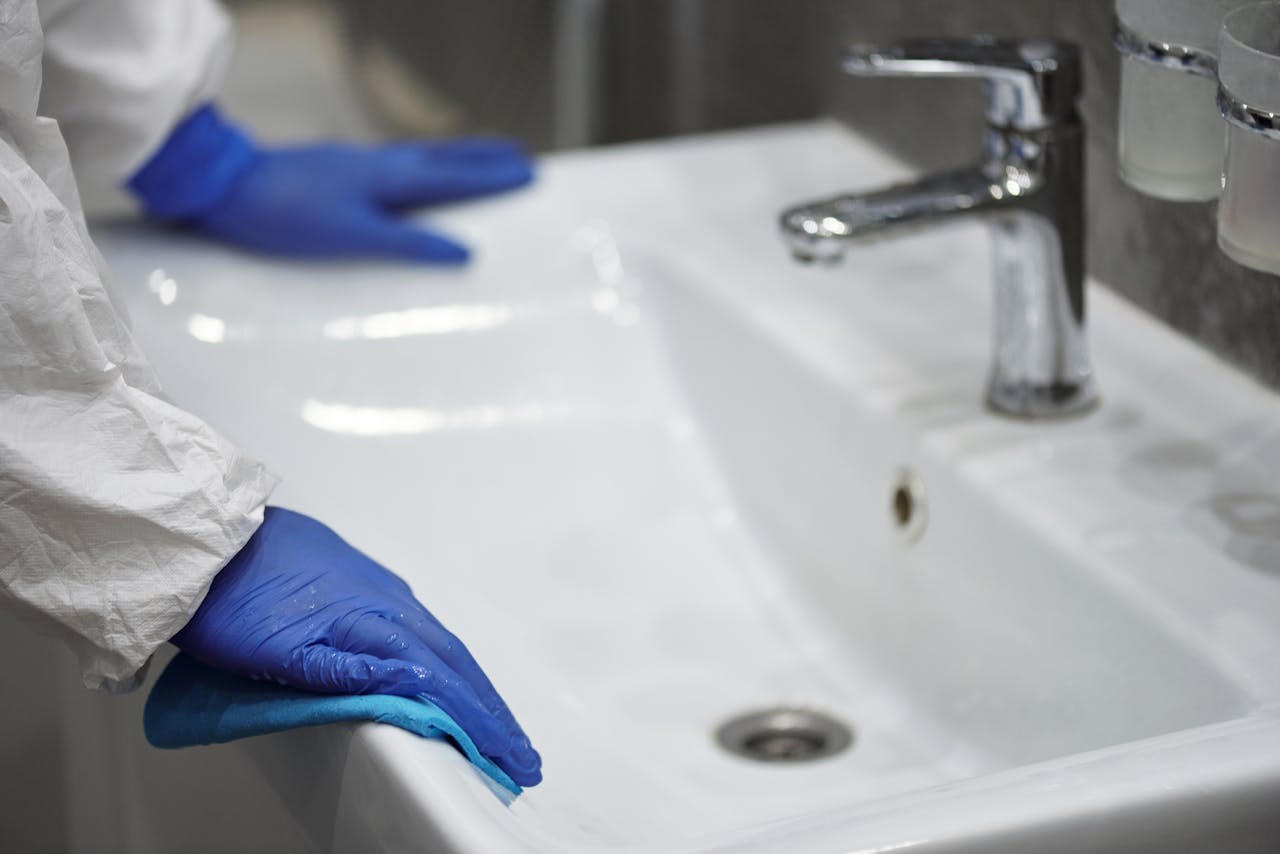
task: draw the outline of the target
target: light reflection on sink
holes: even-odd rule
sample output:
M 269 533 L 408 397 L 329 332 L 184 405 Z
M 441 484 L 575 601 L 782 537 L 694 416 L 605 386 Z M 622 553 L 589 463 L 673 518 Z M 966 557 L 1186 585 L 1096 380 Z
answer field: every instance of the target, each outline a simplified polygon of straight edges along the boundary
M 1280 835 L 1280 571 L 1273 564 L 1280 405 L 1096 287 L 1092 296 L 1095 357 L 1107 400 L 1097 413 L 1070 424 L 1017 424 L 986 413 L 979 392 L 987 364 L 988 252 L 980 228 L 956 228 L 852 253 L 842 273 L 797 271 L 774 238 L 772 212 L 833 183 L 876 185 L 901 167 L 841 130 L 820 124 L 553 157 L 533 192 L 443 216 L 449 230 L 489 247 L 466 272 L 275 265 L 124 228 L 102 238 L 147 349 L 172 394 L 285 475 L 278 501 L 320 516 L 395 570 L 472 646 L 546 757 L 546 783 L 506 806 L 449 749 L 386 727 L 305 729 L 244 744 L 319 846 L 341 850 L 580 851 L 934 851 L 1139 850 L 1226 840 L 1244 852 Z M 813 707 L 840 717 L 858 731 L 854 749 L 809 765 L 755 765 L 718 749 L 714 730 L 735 714 L 778 705 Z M 928 495 L 928 526 L 911 542 L 895 530 L 890 493 L 906 469 Z

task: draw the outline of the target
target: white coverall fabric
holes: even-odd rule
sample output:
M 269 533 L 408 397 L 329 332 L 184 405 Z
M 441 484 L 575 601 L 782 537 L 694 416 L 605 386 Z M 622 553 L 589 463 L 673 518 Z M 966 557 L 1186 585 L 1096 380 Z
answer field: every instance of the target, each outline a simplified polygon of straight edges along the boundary
M 215 40 L 200 27 L 221 17 L 201 0 L 65 0 L 51 5 L 50 27 L 73 29 L 51 34 L 49 43 L 63 46 L 54 58 L 47 56 L 35 0 L 0 0 L 0 605 L 67 641 L 79 655 L 87 686 L 128 689 L 151 654 L 188 621 L 206 594 L 210 581 L 256 530 L 275 477 L 196 417 L 170 404 L 106 292 L 104 265 L 88 236 L 66 146 L 56 122 L 39 114 L 42 106 L 71 110 L 86 164 L 119 181 L 204 96 L 221 62 Z M 60 67 L 41 93 L 42 57 Z M 196 33 L 185 45 L 153 47 L 153 43 Z M 139 112 L 133 100 L 140 97 L 153 112 Z M 152 69 L 144 57 L 165 59 Z M 100 15 L 119 15 L 110 26 Z
M 37 5 L 44 34 L 42 64 L 44 80 L 39 102 L 39 114 L 56 119 L 66 139 L 81 197 L 102 198 L 115 194 L 161 145 L 178 121 L 198 106 L 213 100 L 221 85 L 231 56 L 231 24 L 225 12 L 211 0 L 39 0 Z M 12 5 L 15 0 L 0 0 L 0 5 Z

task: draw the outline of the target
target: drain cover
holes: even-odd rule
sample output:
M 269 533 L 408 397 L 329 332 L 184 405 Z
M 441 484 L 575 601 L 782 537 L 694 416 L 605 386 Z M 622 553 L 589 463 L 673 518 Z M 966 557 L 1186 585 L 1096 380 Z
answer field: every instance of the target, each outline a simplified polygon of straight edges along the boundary
M 824 714 L 804 709 L 782 708 L 754 712 L 729 720 L 717 730 L 716 739 L 720 746 L 735 755 L 761 762 L 793 763 L 815 760 L 835 755 L 848 748 L 854 739 L 851 730 L 840 722 Z

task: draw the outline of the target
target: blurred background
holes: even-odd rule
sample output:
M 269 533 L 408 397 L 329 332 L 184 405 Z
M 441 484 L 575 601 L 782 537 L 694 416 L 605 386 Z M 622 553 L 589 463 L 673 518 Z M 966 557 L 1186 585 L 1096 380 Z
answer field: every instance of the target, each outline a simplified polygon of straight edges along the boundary
M 221 103 L 226 111 L 268 142 L 338 137 L 368 140 L 481 132 L 515 135 L 544 153 L 823 117 L 845 123 L 921 169 L 955 165 L 976 157 L 983 127 L 981 88 L 971 83 L 939 80 L 851 79 L 838 73 L 838 49 L 849 42 L 923 35 L 1055 36 L 1078 41 L 1085 51 L 1085 94 L 1081 107 L 1088 129 L 1088 264 L 1094 277 L 1263 381 L 1280 389 L 1280 286 L 1275 278 L 1236 267 L 1215 249 L 1214 203 L 1172 204 L 1143 197 L 1120 183 L 1115 170 L 1115 123 L 1119 60 L 1112 46 L 1112 0 L 468 0 L 233 0 L 239 45 Z M 248 834 L 264 851 L 304 850 L 273 795 L 236 752 L 209 748 L 172 754 L 149 750 L 141 742 L 140 694 L 121 699 L 85 694 L 65 653 L 10 620 L 0 620 L 0 646 L 10 654 L 0 681 L 0 763 L 9 773 L 0 776 L 0 852 L 107 851 L 106 838 L 125 839 L 130 852 L 171 851 L 175 837 L 187 852 L 240 850 Z M 77 741 L 110 741 L 109 761 L 88 769 L 78 759 Z

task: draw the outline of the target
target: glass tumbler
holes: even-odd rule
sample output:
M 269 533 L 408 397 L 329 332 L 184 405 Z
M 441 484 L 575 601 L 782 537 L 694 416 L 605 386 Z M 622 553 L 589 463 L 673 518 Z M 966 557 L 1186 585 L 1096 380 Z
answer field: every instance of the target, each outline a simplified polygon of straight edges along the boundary
M 1123 181 L 1149 196 L 1176 201 L 1202 201 L 1216 198 L 1221 190 L 1225 136 L 1222 121 L 1215 105 L 1218 37 L 1224 15 L 1255 0 L 1116 0 L 1116 45 L 1123 56 L 1119 116 L 1119 170 Z
M 1280 2 L 1266 2 L 1243 7 L 1226 16 L 1221 27 L 1219 105 L 1228 125 L 1228 143 L 1218 224 L 1218 246 L 1237 263 L 1280 276 Z

